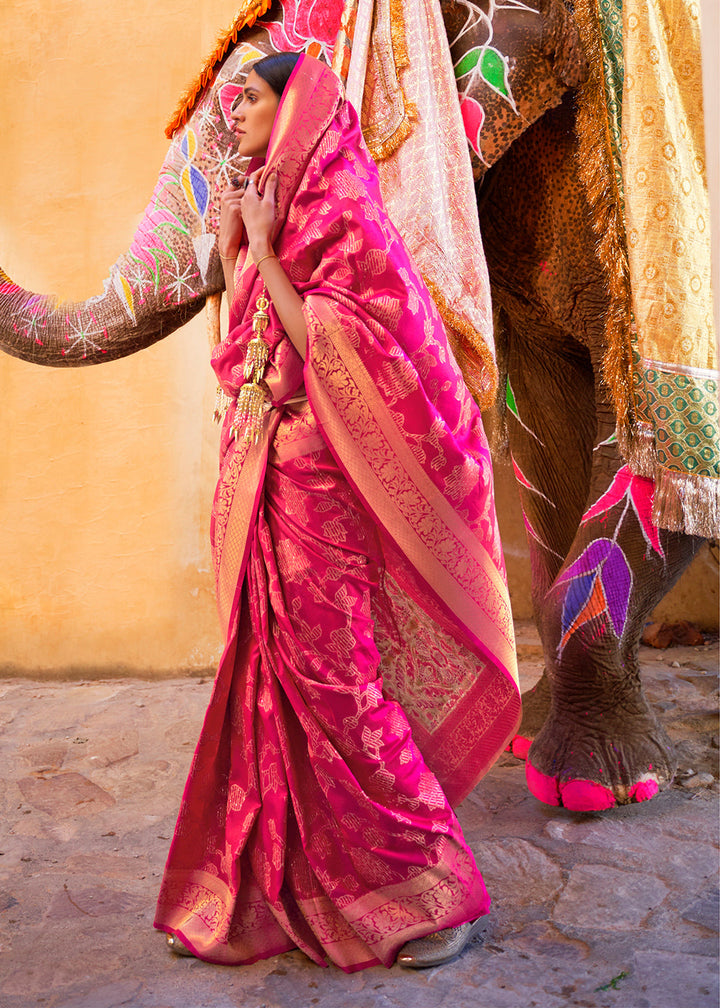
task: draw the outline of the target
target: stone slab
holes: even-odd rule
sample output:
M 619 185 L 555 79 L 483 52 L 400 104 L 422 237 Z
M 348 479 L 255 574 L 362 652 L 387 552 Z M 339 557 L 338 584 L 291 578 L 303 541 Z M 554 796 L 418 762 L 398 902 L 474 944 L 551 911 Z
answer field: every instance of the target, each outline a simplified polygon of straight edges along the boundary
M 717 1008 L 717 855 L 719 794 L 717 786 L 689 791 L 675 786 L 646 804 L 588 817 L 542 806 L 526 792 L 523 763 L 504 755 L 457 812 L 494 900 L 482 941 L 475 941 L 455 963 L 423 972 L 376 968 L 348 976 L 335 968 L 321 969 L 296 952 L 240 968 L 218 967 L 170 956 L 152 925 L 155 900 L 185 779 L 212 683 L 184 680 L 43 683 L 15 679 L 0 685 L 0 752 L 5 787 L 0 796 L 0 1008 L 454 1008 Z M 663 716 L 673 723 L 694 711 L 704 718 L 714 695 L 701 671 L 717 672 L 717 650 L 686 648 L 663 654 L 641 649 L 642 676 Z M 530 685 L 539 672 L 537 636 L 526 627 L 522 632 L 524 682 Z

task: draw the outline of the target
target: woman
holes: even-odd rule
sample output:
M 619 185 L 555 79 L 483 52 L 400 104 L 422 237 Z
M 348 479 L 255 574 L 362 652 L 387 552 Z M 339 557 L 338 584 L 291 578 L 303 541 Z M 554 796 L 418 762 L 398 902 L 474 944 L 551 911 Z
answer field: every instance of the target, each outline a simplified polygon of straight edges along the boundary
M 382 206 L 376 169 L 365 148 L 357 118 L 333 72 L 311 57 L 278 54 L 254 65 L 234 114 L 240 154 L 251 158 L 246 185 L 223 195 L 219 243 L 231 304 L 230 333 L 212 357 L 226 407 L 212 532 L 220 614 L 226 629 L 226 645 L 181 807 L 159 899 L 156 927 L 167 932 L 171 949 L 218 963 L 247 963 L 298 947 L 317 963 L 333 962 L 348 972 L 381 963 L 426 967 L 460 952 L 489 908 L 489 897 L 448 801 L 463 798 L 513 734 L 520 710 L 512 674 L 512 632 L 493 508 L 490 464 L 480 418 L 450 353 L 441 319 Z

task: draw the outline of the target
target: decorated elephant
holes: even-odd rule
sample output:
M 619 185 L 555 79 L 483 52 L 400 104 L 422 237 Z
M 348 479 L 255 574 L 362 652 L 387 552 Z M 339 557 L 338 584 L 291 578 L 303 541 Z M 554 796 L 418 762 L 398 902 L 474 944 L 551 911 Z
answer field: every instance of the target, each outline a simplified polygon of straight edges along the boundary
M 161 339 L 207 305 L 216 328 L 223 277 L 216 241 L 220 194 L 244 169 L 230 131 L 230 112 L 249 64 L 270 50 L 306 50 L 332 63 L 362 111 L 366 140 L 381 169 L 385 198 L 439 305 L 469 385 L 483 407 L 491 407 L 497 382 L 492 362 L 461 320 L 472 316 L 473 256 L 465 253 L 481 227 L 496 312 L 496 335 L 504 420 L 522 498 L 531 555 L 534 603 L 545 654 L 546 676 L 529 700 L 522 737 L 536 736 L 527 756 L 528 786 L 540 800 L 573 809 L 594 810 L 650 798 L 673 778 L 672 746 L 642 696 L 637 657 L 639 638 L 646 617 L 718 525 L 718 439 L 716 383 L 706 264 L 707 211 L 702 189 L 702 153 L 692 145 L 695 110 L 682 114 L 684 146 L 667 138 L 667 108 L 629 101 L 635 135 L 654 110 L 645 132 L 662 141 L 660 158 L 670 165 L 677 205 L 657 197 L 664 238 L 650 262 L 642 213 L 641 167 L 629 176 L 628 132 L 619 117 L 622 69 L 614 5 L 578 0 L 573 16 L 560 0 L 446 0 L 416 4 L 331 0 L 321 5 L 292 0 L 247 0 L 168 126 L 171 143 L 153 195 L 129 249 L 114 265 L 101 296 L 65 305 L 22 289 L 0 272 L 0 345 L 10 354 L 45 365 L 74 368 L 128 355 Z M 457 108 L 467 139 L 459 149 L 439 123 L 432 151 L 440 172 L 455 171 L 446 191 L 463 212 L 455 212 L 456 233 L 439 235 L 433 228 L 433 205 L 406 185 L 413 143 L 417 151 L 428 128 L 408 81 L 435 81 L 437 60 L 450 61 L 457 84 Z M 640 4 L 625 3 L 627 65 L 646 49 L 674 87 L 674 46 L 686 47 L 689 39 L 642 22 Z M 670 258 L 684 269 L 677 296 L 658 289 Z M 681 84 L 697 95 L 697 68 L 684 63 Z M 475 176 L 472 222 L 460 179 Z M 432 49 L 431 19 L 444 30 L 445 51 Z M 692 240 L 686 230 L 688 207 L 695 207 Z M 626 93 L 653 86 L 633 80 Z
M 701 124 L 699 59 L 693 63 L 692 100 L 681 106 L 671 67 L 685 60 L 700 36 L 696 17 L 671 27 L 641 21 L 643 5 L 625 5 L 625 54 L 628 67 L 622 135 L 609 99 L 614 93 L 603 70 L 622 63 L 614 17 L 599 18 L 600 4 L 577 2 L 574 17 L 587 58 L 587 74 L 562 102 L 527 129 L 483 178 L 478 190 L 481 227 L 491 278 L 507 392 L 506 429 L 523 504 L 532 568 L 533 599 L 546 662 L 546 676 L 526 702 L 520 742 L 535 737 L 526 764 L 529 788 L 541 801 L 578 810 L 598 810 L 651 797 L 672 779 L 675 767 L 672 746 L 643 697 L 638 664 L 639 639 L 650 612 L 690 562 L 705 537 L 718 535 L 717 383 L 709 274 L 709 218 L 702 174 L 702 151 L 691 138 Z

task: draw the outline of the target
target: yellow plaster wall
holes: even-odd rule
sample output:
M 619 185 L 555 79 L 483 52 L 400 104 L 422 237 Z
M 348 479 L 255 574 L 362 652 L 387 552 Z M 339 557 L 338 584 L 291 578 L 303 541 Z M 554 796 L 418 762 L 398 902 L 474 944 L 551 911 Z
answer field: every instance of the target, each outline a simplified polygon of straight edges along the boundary
M 0 362 L 0 667 L 176 670 L 214 665 L 220 643 L 209 568 L 208 517 L 216 469 L 217 433 L 209 421 L 214 390 L 202 315 L 179 333 L 135 357 L 87 369 L 43 369 L 3 356 Z M 136 0 L 111 5 L 94 0 L 12 0 L 3 4 L 0 97 L 0 263 L 16 281 L 34 290 L 80 299 L 98 293 L 113 261 L 126 249 L 152 191 L 167 145 L 163 130 L 178 99 L 237 10 L 236 0 L 150 4 Z
M 48 370 L 0 356 L 0 671 L 73 671 L 89 674 L 121 669 L 156 674 L 214 666 L 221 648 L 209 567 L 208 518 L 216 471 L 217 431 L 210 421 L 214 391 L 202 316 L 160 344 L 131 358 L 88 369 Z M 116 5 L 92 0 L 4 0 L 0 90 L 0 263 L 22 286 L 68 298 L 84 298 L 99 292 L 112 262 L 127 248 L 151 192 L 167 146 L 163 130 L 178 98 L 236 12 L 236 0 L 149 4 L 135 0 Z M 499 468 L 501 512 L 515 612 L 522 619 L 530 616 L 528 573 L 523 531 L 511 475 Z M 693 572 L 677 615 L 692 615 L 711 585 L 717 613 L 716 568 L 708 563 L 699 576 Z

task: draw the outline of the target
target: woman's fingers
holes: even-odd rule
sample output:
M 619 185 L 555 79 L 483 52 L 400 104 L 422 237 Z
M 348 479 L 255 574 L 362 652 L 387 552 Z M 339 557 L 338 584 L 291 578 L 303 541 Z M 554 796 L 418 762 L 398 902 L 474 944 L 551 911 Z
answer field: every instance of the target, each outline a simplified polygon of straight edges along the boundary
M 263 196 L 263 201 L 266 203 L 270 203 L 274 209 L 275 203 L 275 198 L 277 187 L 277 172 L 273 171 L 270 174 L 267 180 Z
M 258 185 L 263 169 L 258 169 L 249 176 L 244 187 L 237 189 L 234 179 L 231 187 L 222 192 L 221 203 L 220 231 L 224 247 L 235 246 L 242 240 L 242 226 L 243 222 L 249 244 L 268 240 L 275 221 L 275 201 L 277 186 L 277 172 L 271 172 L 266 181 L 262 198 L 258 191 Z

